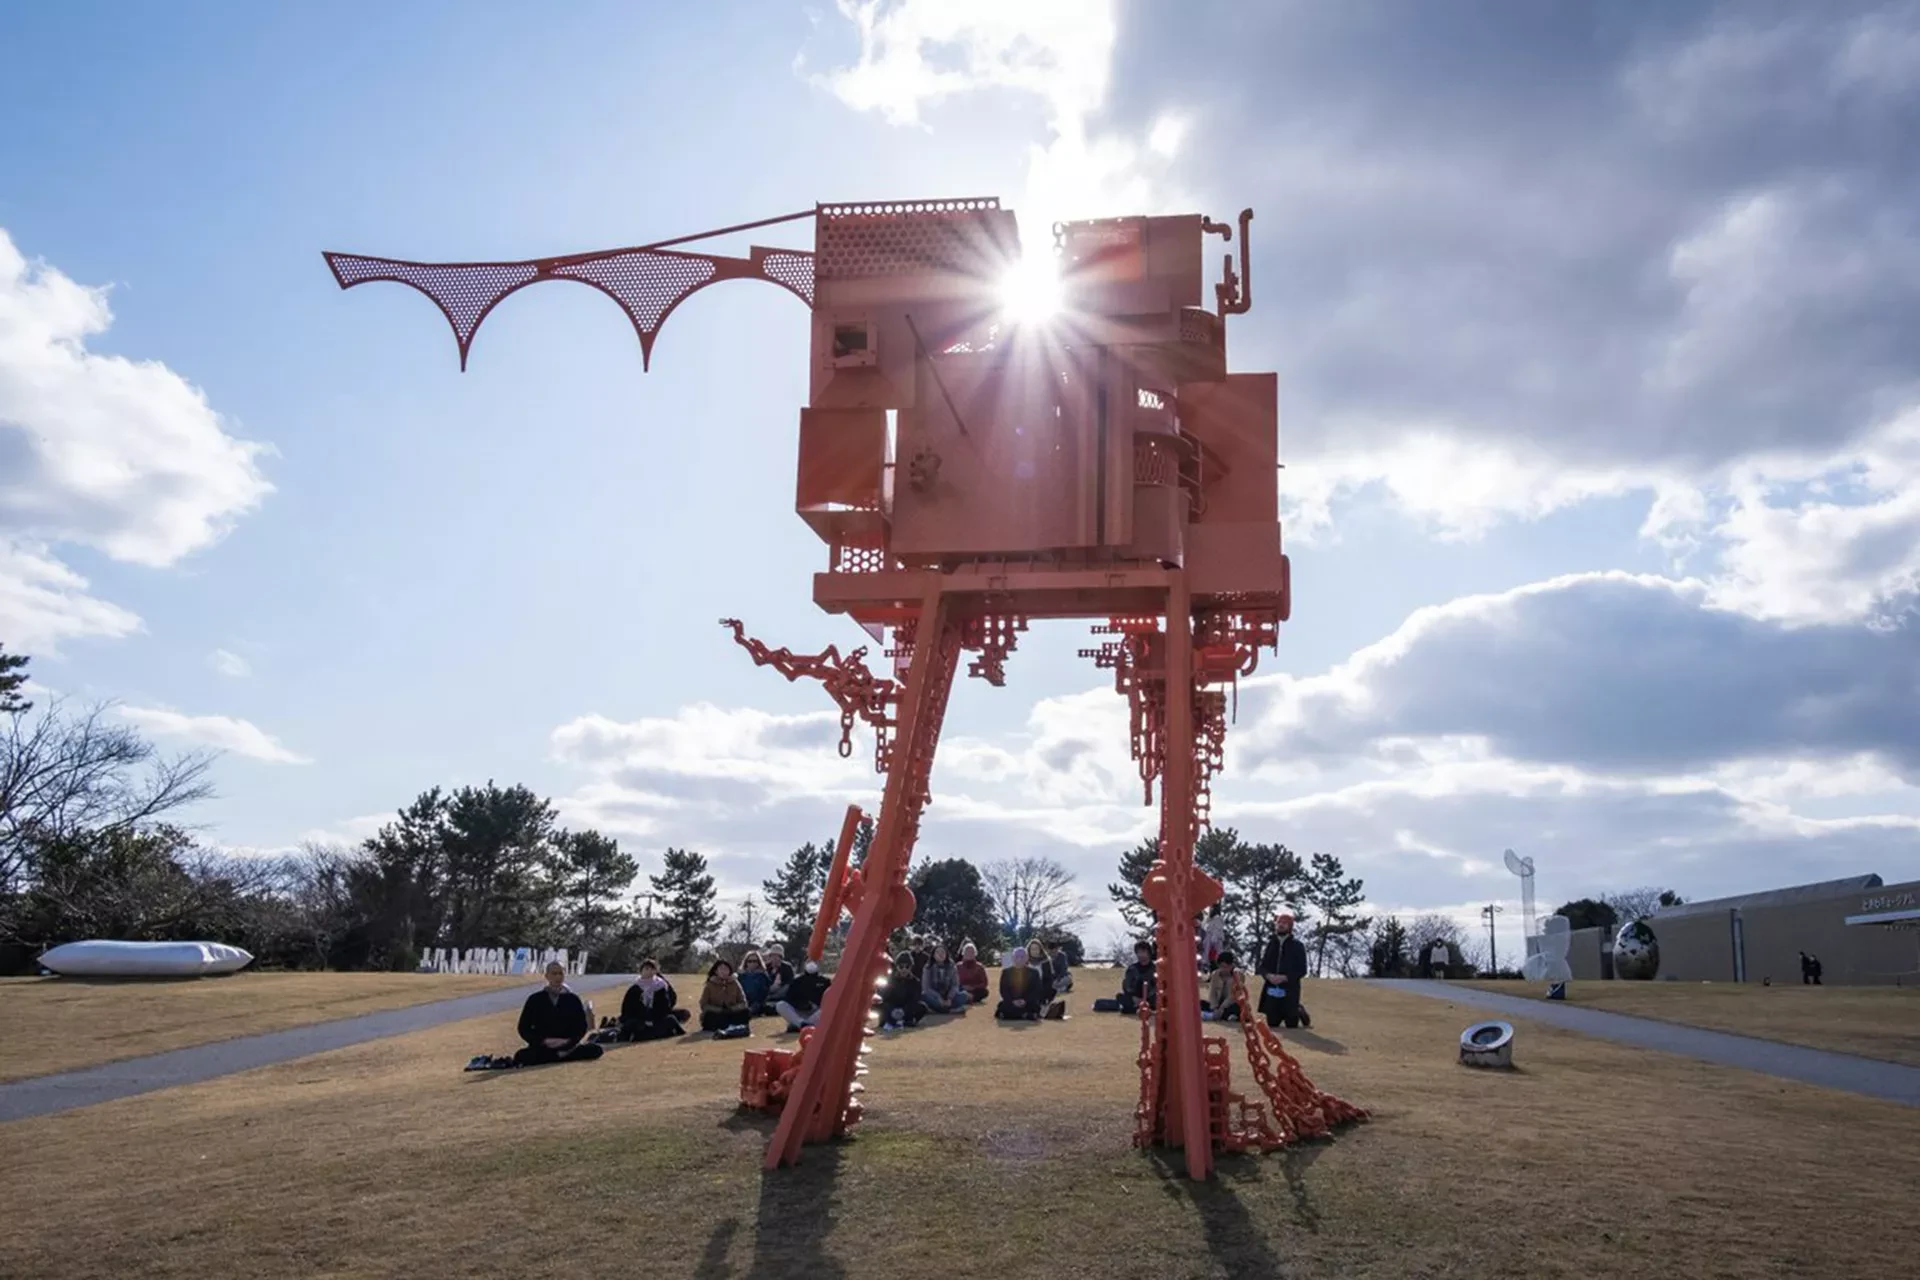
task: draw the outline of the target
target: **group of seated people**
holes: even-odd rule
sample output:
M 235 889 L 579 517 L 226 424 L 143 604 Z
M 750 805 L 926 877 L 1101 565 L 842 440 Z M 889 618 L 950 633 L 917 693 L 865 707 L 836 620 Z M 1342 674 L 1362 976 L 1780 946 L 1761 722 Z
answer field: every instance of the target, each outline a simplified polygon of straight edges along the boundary
M 482 1055 L 469 1062 L 469 1070 L 593 1060 L 602 1056 L 604 1043 L 650 1041 L 685 1035 L 692 1016 L 655 960 L 648 957 L 624 995 L 619 1017 L 595 1032 L 587 1004 L 566 985 L 566 968 L 555 962 L 546 968 L 546 986 L 526 998 L 516 1029 L 524 1045 L 509 1058 Z M 744 953 L 738 969 L 722 958 L 710 966 L 698 1000 L 699 1029 L 725 1039 L 749 1034 L 753 1018 L 776 1014 L 793 1033 L 817 1023 L 830 981 L 809 958 L 797 975 L 778 943 Z M 990 999 L 989 974 L 971 940 L 962 944 L 956 961 L 946 945 L 917 936 L 894 959 L 891 974 L 873 998 L 884 1029 L 917 1026 L 929 1013 L 959 1014 Z M 1000 973 L 995 1018 L 1007 1020 L 1063 1019 L 1066 1015 L 1065 996 L 1073 984 L 1067 949 L 1035 939 L 1028 946 L 1012 948 Z
M 1197 961 L 1203 977 L 1201 1008 L 1204 1021 L 1243 1021 L 1248 1015 L 1263 1016 L 1270 1027 L 1311 1028 L 1313 1019 L 1300 1000 L 1307 969 L 1305 947 L 1295 933 L 1296 920 L 1290 909 L 1274 912 L 1271 931 L 1261 952 L 1257 970 L 1250 974 L 1252 1010 L 1243 1010 L 1235 998 L 1234 984 L 1239 972 L 1235 956 L 1222 942 L 1224 930 L 1217 907 L 1201 924 Z M 1095 1000 L 1094 1009 L 1136 1015 L 1141 1007 L 1155 1008 L 1158 996 L 1155 951 L 1151 943 L 1143 940 L 1135 943 L 1135 959 L 1124 971 L 1121 990 L 1114 998 Z
M 699 999 L 700 1029 L 724 1038 L 750 1034 L 750 1023 L 755 1017 L 780 1016 L 792 1032 L 816 1024 L 831 979 L 821 974 L 816 961 L 806 959 L 797 975 L 777 942 L 769 942 L 763 951 L 749 950 L 743 955 L 738 972 L 724 959 L 716 960 L 710 968 Z M 624 1005 L 620 1032 L 623 1039 L 651 1039 L 679 1033 L 679 1028 L 629 1036 L 627 1011 Z M 688 1015 L 682 1012 L 678 1021 L 685 1021 Z

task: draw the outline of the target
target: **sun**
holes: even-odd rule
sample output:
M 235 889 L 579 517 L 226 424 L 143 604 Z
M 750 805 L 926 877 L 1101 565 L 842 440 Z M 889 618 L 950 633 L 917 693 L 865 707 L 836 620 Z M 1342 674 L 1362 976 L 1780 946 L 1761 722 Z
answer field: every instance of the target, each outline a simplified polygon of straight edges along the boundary
M 1060 312 L 1063 300 L 1063 290 L 1053 262 L 1045 257 L 1026 257 L 1014 263 L 999 280 L 998 291 L 1002 312 L 1015 324 L 1038 325 L 1045 324 Z

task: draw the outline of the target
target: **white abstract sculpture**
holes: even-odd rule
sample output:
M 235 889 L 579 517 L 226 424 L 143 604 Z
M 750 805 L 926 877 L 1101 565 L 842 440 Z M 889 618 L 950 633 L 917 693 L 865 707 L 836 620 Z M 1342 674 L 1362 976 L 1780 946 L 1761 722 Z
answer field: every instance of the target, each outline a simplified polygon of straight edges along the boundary
M 1539 939 L 1538 950 L 1526 958 L 1521 972 L 1527 981 L 1544 981 L 1552 985 L 1569 981 L 1572 976 L 1568 958 L 1571 941 L 1571 921 L 1557 914 L 1548 917 Z
M 1521 878 L 1525 950 L 1530 956 L 1536 949 L 1537 930 L 1534 885 L 1534 863 L 1531 857 L 1520 858 L 1511 848 L 1504 851 L 1504 861 L 1508 870 Z
M 164 977 L 207 976 L 232 973 L 248 965 L 254 957 L 242 948 L 210 942 L 133 942 L 109 940 L 87 940 L 58 945 L 39 956 L 39 965 L 62 976 L 111 977 Z

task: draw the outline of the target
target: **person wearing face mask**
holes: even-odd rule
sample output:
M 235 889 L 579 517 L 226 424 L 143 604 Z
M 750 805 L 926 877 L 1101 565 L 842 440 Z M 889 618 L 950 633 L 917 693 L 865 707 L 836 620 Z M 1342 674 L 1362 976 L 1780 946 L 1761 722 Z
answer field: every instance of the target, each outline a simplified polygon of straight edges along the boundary
M 793 978 L 787 989 L 785 998 L 775 1003 L 775 1010 L 787 1023 L 790 1030 L 796 1032 L 807 1026 L 817 1025 L 825 994 L 832 980 L 820 974 L 818 964 L 810 958 L 804 962 L 802 972 Z
M 676 1007 L 677 998 L 673 985 L 659 972 L 656 960 L 650 956 L 642 961 L 637 979 L 628 989 L 623 1000 L 619 1024 L 618 1040 L 631 1042 L 646 1041 L 684 1035 L 684 1023 L 691 1017 L 688 1010 Z
M 1301 987 L 1308 968 L 1304 946 L 1294 933 L 1295 918 L 1291 912 L 1282 910 L 1273 917 L 1274 930 L 1261 955 L 1258 972 L 1264 986 L 1258 1007 L 1270 1027 L 1284 1026 L 1291 1028 L 1312 1024 L 1301 1006 Z

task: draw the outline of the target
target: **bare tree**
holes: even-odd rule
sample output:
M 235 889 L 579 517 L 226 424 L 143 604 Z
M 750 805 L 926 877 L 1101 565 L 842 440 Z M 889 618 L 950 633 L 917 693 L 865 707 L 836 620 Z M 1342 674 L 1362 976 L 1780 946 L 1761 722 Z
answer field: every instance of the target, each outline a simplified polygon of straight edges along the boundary
M 981 878 L 1001 923 L 1009 928 L 1011 940 L 1020 941 L 1039 933 L 1073 929 L 1092 915 L 1078 891 L 1073 874 L 1057 862 L 1042 856 L 997 861 L 981 868 Z
M 1674 899 L 1674 895 L 1656 886 L 1641 886 L 1605 895 L 1601 900 L 1613 908 L 1620 923 L 1625 924 L 1650 915 L 1659 907 Z
M 23 892 L 36 881 L 40 850 L 70 844 L 82 835 L 110 840 L 150 828 L 163 817 L 212 794 L 207 774 L 215 756 L 203 752 L 163 758 L 133 727 L 110 720 L 111 704 L 98 704 L 79 714 L 69 714 L 56 698 L 34 717 L 19 709 L 0 720 L 0 902 Z

